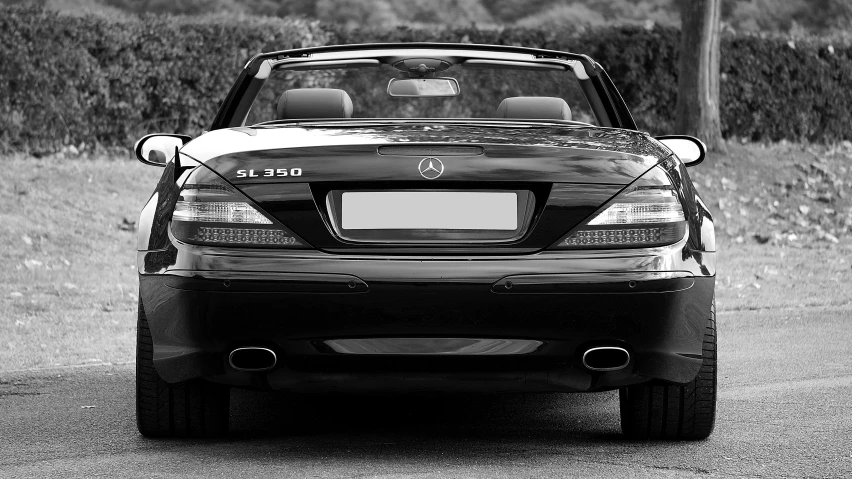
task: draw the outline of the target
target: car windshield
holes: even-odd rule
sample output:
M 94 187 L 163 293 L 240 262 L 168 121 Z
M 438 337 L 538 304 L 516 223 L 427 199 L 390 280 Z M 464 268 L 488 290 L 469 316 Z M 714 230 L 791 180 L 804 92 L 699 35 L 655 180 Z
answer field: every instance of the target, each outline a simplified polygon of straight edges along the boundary
M 254 101 L 245 124 L 250 125 L 279 119 L 276 112 L 278 100 L 286 90 L 305 88 L 331 88 L 344 90 L 353 102 L 352 118 L 421 118 L 434 119 L 457 118 L 498 118 L 498 107 L 504 99 L 512 97 L 553 97 L 562 99 L 567 103 L 573 121 L 597 124 L 591 109 L 572 71 L 543 69 L 531 70 L 496 68 L 474 68 L 455 65 L 446 70 L 438 72 L 433 76 L 453 78 L 459 83 L 457 96 L 431 97 L 389 96 L 388 85 L 391 79 L 407 78 L 405 74 L 386 64 L 379 67 L 367 68 L 304 70 L 275 69 L 271 72 L 268 79 Z

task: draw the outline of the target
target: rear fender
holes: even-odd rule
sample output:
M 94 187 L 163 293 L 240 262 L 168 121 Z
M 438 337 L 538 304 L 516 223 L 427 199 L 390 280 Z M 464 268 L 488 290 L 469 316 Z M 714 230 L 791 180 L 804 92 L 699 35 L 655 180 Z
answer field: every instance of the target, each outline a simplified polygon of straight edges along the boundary
M 137 251 L 144 251 L 163 250 L 170 245 L 168 234 L 168 226 L 182 186 L 193 169 L 201 164 L 185 154 L 180 154 L 179 164 L 181 165 L 176 177 L 176 165 L 174 161 L 170 161 L 165 167 L 160 179 L 152 195 L 140 213 L 137 235 Z
M 661 166 L 666 169 L 681 199 L 685 209 L 689 230 L 689 239 L 687 247 L 695 251 L 716 252 L 714 224 L 712 216 L 696 191 L 687 171 L 686 166 L 680 161 L 671 157 L 666 161 L 662 162 Z

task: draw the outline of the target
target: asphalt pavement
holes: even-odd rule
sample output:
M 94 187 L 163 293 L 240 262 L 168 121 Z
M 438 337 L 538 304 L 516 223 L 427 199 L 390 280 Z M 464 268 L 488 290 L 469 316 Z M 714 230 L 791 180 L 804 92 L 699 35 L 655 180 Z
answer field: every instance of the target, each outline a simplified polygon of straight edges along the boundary
M 323 396 L 290 397 L 279 393 L 232 392 L 232 435 L 223 440 L 152 440 L 141 437 L 135 429 L 133 364 L 0 373 L 0 477 L 405 477 L 537 477 L 852 477 L 852 307 L 803 308 L 724 311 L 718 315 L 720 375 L 716 430 L 708 440 L 696 442 L 628 441 L 620 436 L 617 393 L 492 396 L 383 397 Z

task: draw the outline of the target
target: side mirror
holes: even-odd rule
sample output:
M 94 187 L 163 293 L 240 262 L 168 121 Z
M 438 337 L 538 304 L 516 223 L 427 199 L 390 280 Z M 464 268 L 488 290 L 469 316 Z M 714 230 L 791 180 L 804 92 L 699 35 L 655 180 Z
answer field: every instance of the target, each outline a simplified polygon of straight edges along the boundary
M 134 149 L 135 154 L 138 160 L 145 164 L 155 166 L 164 167 L 170 158 L 174 156 L 175 150 L 180 148 L 186 143 L 190 141 L 192 137 L 186 135 L 157 133 L 144 136 L 135 144 Z
M 671 150 L 674 154 L 678 156 L 685 165 L 689 167 L 698 165 L 703 161 L 706 155 L 706 147 L 703 142 L 694 137 L 683 135 L 669 135 L 665 136 L 654 137 Z

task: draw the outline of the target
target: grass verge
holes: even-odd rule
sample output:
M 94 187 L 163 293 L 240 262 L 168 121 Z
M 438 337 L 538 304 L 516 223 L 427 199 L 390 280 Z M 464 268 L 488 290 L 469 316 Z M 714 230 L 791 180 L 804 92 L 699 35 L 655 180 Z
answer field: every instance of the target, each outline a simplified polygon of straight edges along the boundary
M 131 224 L 135 222 L 161 171 L 134 161 L 102 158 L 96 160 L 38 159 L 23 157 L 0 158 L 4 171 L 0 194 L 0 253 L 4 266 L 0 271 L 0 371 L 91 362 L 118 362 L 132 360 L 135 329 L 135 312 L 138 290 L 135 261 L 136 237 Z

